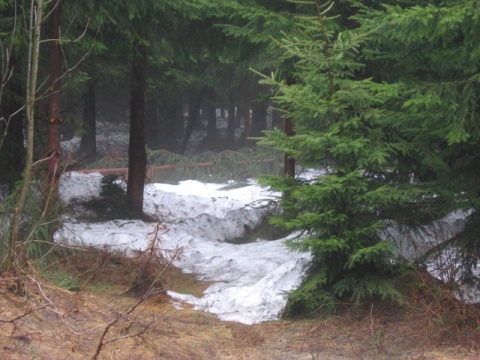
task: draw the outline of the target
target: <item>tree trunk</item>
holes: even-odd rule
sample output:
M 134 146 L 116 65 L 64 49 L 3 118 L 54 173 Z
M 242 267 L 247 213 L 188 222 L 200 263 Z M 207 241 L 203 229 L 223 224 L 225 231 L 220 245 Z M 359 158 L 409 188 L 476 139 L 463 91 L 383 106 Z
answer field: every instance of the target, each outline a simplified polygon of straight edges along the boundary
M 286 176 L 295 177 L 295 159 L 291 157 L 287 154 L 285 154 L 284 163 L 284 175 Z M 287 136 L 294 136 L 294 128 L 292 119 L 288 117 L 284 118 L 284 131 Z M 291 14 L 296 14 L 296 3 L 288 3 L 287 6 Z M 289 86 L 294 84 L 294 78 L 290 75 L 286 75 L 286 84 Z
M 61 116 L 61 99 L 60 95 L 61 87 L 60 80 L 62 73 L 62 56 L 60 42 L 61 6 L 62 2 L 55 1 L 51 4 L 55 7 L 51 15 L 49 27 L 49 87 L 48 110 L 48 140 L 47 163 L 47 170 L 45 188 L 43 196 L 43 203 L 45 214 L 49 229 L 48 234 L 53 234 L 57 225 L 55 208 L 58 200 L 58 188 L 61 171 L 59 167 L 61 152 L 61 146 L 60 142 L 61 132 L 61 124 L 63 120 Z
M 200 109 L 205 90 L 205 88 L 200 89 L 191 89 L 189 93 L 189 111 L 188 122 L 181 150 L 181 154 L 184 154 L 192 133 L 195 125 L 198 120 L 200 114 Z
M 216 109 L 213 92 L 212 91 L 211 96 L 208 100 L 206 105 L 207 127 L 207 138 L 211 139 L 215 139 L 217 136 L 217 128 Z
M 295 159 L 287 154 L 285 154 L 284 167 L 284 175 L 287 176 L 294 177 L 295 175 Z M 294 133 L 292 120 L 290 118 L 286 118 L 285 121 L 285 134 L 288 136 L 293 136 Z
M 16 249 L 19 238 L 19 234 L 21 218 L 29 189 L 32 175 L 33 157 L 33 147 L 35 98 L 39 59 L 39 50 L 41 30 L 41 24 L 43 20 L 43 0 L 32 0 L 30 10 L 30 19 L 28 31 L 29 42 L 28 47 L 27 77 L 25 113 L 27 125 L 27 129 L 26 150 L 27 148 L 26 158 L 19 198 L 15 207 L 11 230 L 10 243 L 8 247 L 8 255 L 2 259 L 1 267 L 5 268 L 16 261 Z
M 227 139 L 227 144 L 229 144 L 230 148 L 230 149 L 234 148 L 235 134 L 235 108 L 236 110 L 235 101 L 235 93 L 232 89 L 229 93 L 228 100 L 228 118 Z
M 180 147 L 177 141 L 178 130 L 183 120 L 182 110 L 183 105 L 182 97 L 177 94 L 168 94 L 161 91 L 158 91 L 148 97 L 147 120 L 147 143 L 149 148 L 155 150 L 162 149 L 174 152 L 178 152 Z
M 287 154 L 285 154 L 284 165 L 284 175 L 287 176 L 294 177 L 295 175 L 295 159 L 291 157 Z M 294 129 L 293 122 L 291 118 L 287 117 L 284 121 L 284 131 L 286 135 L 287 136 L 294 136 Z M 291 85 L 295 82 L 291 76 L 287 76 L 287 80 L 286 81 L 287 85 Z
M 179 126 L 183 121 L 183 113 L 182 115 L 183 103 L 181 97 L 177 95 L 177 97 L 169 99 L 169 101 L 163 108 L 161 112 L 161 125 L 160 127 L 161 131 L 160 142 L 161 148 L 173 152 L 179 152 L 179 144 L 177 141 L 177 135 L 179 131 Z
M 161 135 L 160 126 L 161 121 L 160 116 L 160 107 L 159 99 L 162 95 L 156 92 L 152 94 L 148 94 L 147 100 L 148 106 L 146 110 L 146 143 L 149 149 L 153 150 L 157 150 L 161 148 L 161 143 L 160 139 Z
M 8 81 L 9 92 L 2 92 L 3 96 L 0 100 L 0 117 L 5 121 L 0 121 L 0 167 L 3 171 L 0 171 L 0 183 L 7 184 L 11 189 L 18 180 L 19 180 L 25 164 L 24 129 L 23 119 L 24 115 L 24 111 L 20 111 L 24 105 L 23 85 L 19 78 L 13 77 Z M 10 69 L 21 68 L 21 65 L 17 58 L 10 57 Z
M 257 82 L 255 86 L 255 93 L 254 95 L 256 99 L 252 105 L 252 114 L 251 131 L 250 136 L 255 137 L 260 137 L 263 135 L 263 131 L 267 129 L 267 108 L 268 106 L 266 98 L 262 98 L 264 88 Z M 249 146 L 255 145 L 256 141 L 250 141 L 248 142 Z
M 96 119 L 95 80 L 91 77 L 86 83 L 86 89 L 84 97 L 83 125 L 84 133 L 82 134 L 80 146 L 80 154 L 88 159 L 93 159 L 96 153 Z
M 252 99 L 251 94 L 251 82 L 248 76 L 244 78 L 242 86 L 242 95 L 240 99 L 240 104 L 241 104 L 239 113 L 239 117 L 244 119 L 244 132 L 240 140 L 240 147 L 244 147 L 247 146 L 248 140 L 249 135 L 250 137 L 250 127 L 251 123 L 250 119 L 251 99 Z
M 144 185 L 146 173 L 145 127 L 146 119 L 147 68 L 148 68 L 147 45 L 143 43 L 136 45 L 135 54 L 132 61 L 132 70 L 130 122 L 129 156 L 128 177 L 127 194 L 129 210 L 133 218 L 137 218 L 144 219 L 143 206 L 143 199 Z
M 52 4 L 56 6 L 51 15 L 49 30 L 50 41 L 49 88 L 48 114 L 49 124 L 48 138 L 47 179 L 47 188 L 46 194 L 48 194 L 46 205 L 48 209 L 54 205 L 58 196 L 58 184 L 60 175 L 59 162 L 61 153 L 60 138 L 60 128 L 63 121 L 61 115 L 60 104 L 61 100 L 60 95 L 61 86 L 60 81 L 61 73 L 62 57 L 60 43 L 61 4 L 56 1 Z

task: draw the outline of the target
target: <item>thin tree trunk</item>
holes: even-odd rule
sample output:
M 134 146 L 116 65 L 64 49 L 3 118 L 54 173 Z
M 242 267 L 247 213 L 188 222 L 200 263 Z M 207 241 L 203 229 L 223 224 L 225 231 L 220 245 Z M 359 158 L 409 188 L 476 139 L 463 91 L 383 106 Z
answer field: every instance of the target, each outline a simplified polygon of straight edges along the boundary
M 287 154 L 285 154 L 284 165 L 284 175 L 287 176 L 294 177 L 295 175 L 295 159 Z M 287 117 L 284 121 L 284 131 L 287 137 L 288 136 L 294 136 L 294 129 L 293 122 L 291 118 Z M 287 85 L 292 85 L 294 82 L 293 78 L 290 76 L 288 76 L 286 81 Z
M 252 99 L 251 94 L 251 82 L 248 76 L 243 81 L 242 89 L 243 87 L 242 95 L 240 100 L 241 104 L 241 108 L 240 117 L 244 119 L 244 132 L 240 141 L 240 147 L 245 147 L 248 143 L 248 138 L 250 135 L 250 129 L 251 123 L 250 119 L 251 99 Z
M 4 267 L 16 261 L 16 247 L 19 240 L 19 232 L 21 219 L 27 196 L 32 175 L 33 153 L 34 117 L 36 88 L 38 71 L 40 38 L 41 34 L 41 24 L 43 20 L 43 0 L 32 0 L 30 9 L 29 38 L 27 73 L 26 108 L 25 109 L 27 126 L 27 130 L 26 149 L 27 147 L 25 166 L 19 199 L 15 208 L 12 224 L 9 248 L 8 250 L 9 254 L 1 266 Z
M 96 102 L 95 98 L 96 94 L 95 89 L 95 81 L 92 77 L 86 83 L 86 88 L 84 100 L 83 127 L 85 132 L 82 134 L 80 146 L 80 154 L 88 158 L 92 158 L 96 152 Z
M 61 173 L 59 166 L 61 151 L 60 138 L 61 124 L 63 121 L 60 108 L 61 99 L 60 94 L 61 86 L 60 81 L 61 73 L 62 57 L 60 43 L 61 4 L 56 1 L 52 3 L 55 8 L 51 15 L 49 30 L 50 42 L 49 53 L 50 57 L 49 70 L 49 88 L 48 111 L 49 126 L 48 131 L 47 173 L 47 181 L 44 196 L 44 205 L 46 208 L 46 214 L 50 215 L 58 199 L 58 186 Z
M 284 175 L 287 176 L 294 177 L 295 175 L 295 159 L 287 154 L 285 154 L 284 167 Z M 288 136 L 293 136 L 294 133 L 293 128 L 292 120 L 290 118 L 286 118 L 285 121 L 285 134 Z
M 129 157 L 127 194 L 129 205 L 129 209 L 132 217 L 143 219 L 145 216 L 143 212 L 143 199 L 144 185 L 146 173 L 146 151 L 145 146 L 146 142 L 145 138 L 146 110 L 147 76 L 148 60 L 147 45 L 143 43 L 137 45 L 132 63 L 131 105 L 130 124 Z
M 205 90 L 205 88 L 198 90 L 193 90 L 195 89 L 190 90 L 189 103 L 189 115 L 188 122 L 181 150 L 181 154 L 184 154 L 192 133 L 195 125 L 198 120 L 201 105 Z
M 168 98 L 168 103 L 164 107 L 162 112 L 161 121 L 162 119 L 161 127 L 160 142 L 161 148 L 170 151 L 175 152 L 179 152 L 179 144 L 177 141 L 177 135 L 179 131 L 179 124 L 182 123 L 183 119 L 182 111 L 183 107 L 182 101 L 180 96 L 176 96 L 173 98 Z
M 266 98 L 262 100 L 262 93 L 263 87 L 257 82 L 255 85 L 255 92 L 254 96 L 256 99 L 253 103 L 252 108 L 252 112 L 251 131 L 250 136 L 255 137 L 260 137 L 263 135 L 263 131 L 267 129 L 267 108 L 268 106 Z M 249 140 L 247 145 L 252 146 L 256 144 L 256 141 Z
M 295 159 L 287 154 L 285 154 L 284 163 L 284 175 L 286 176 L 295 177 Z M 284 121 L 284 131 L 287 136 L 294 136 L 294 127 L 292 119 L 288 116 Z M 294 3 L 287 4 L 290 14 L 296 14 L 296 4 Z M 289 86 L 294 84 L 294 79 L 291 75 L 287 75 L 286 80 L 286 84 Z
M 8 86 L 10 91 L 9 95 L 5 94 L 3 99 L 0 97 L 0 117 L 6 121 L 0 123 L 0 133 L 4 135 L 3 138 L 0 134 L 0 167 L 2 170 L 0 173 L 0 182 L 8 184 L 11 188 L 20 179 L 25 163 L 25 150 L 24 125 L 23 123 L 24 113 L 23 109 L 25 97 L 21 95 L 25 92 L 19 78 L 11 78 L 8 82 Z M 16 57 L 10 57 L 9 61 L 11 69 L 20 67 L 20 63 Z
M 160 109 L 161 107 L 159 100 L 162 96 L 159 92 L 147 93 L 147 102 L 148 106 L 146 110 L 146 143 L 149 149 L 156 150 L 161 149 L 161 143 L 160 138 L 162 134 L 160 129 L 161 125 Z
M 147 131 L 147 144 L 149 148 L 155 150 L 162 149 L 174 152 L 179 152 L 179 145 L 177 141 L 178 128 L 183 120 L 182 115 L 183 103 L 181 98 L 178 94 L 166 93 L 162 91 L 158 91 L 149 95 L 147 99 L 148 104 L 146 121 Z
M 227 144 L 229 144 L 230 148 L 233 148 L 235 137 L 235 99 L 234 92 L 232 89 L 229 93 L 228 100 L 228 118 L 227 139 Z
M 215 139 L 217 136 L 217 127 L 216 110 L 215 103 L 213 98 L 214 94 L 212 94 L 212 98 L 209 99 L 206 106 L 207 126 L 207 137 L 210 139 Z

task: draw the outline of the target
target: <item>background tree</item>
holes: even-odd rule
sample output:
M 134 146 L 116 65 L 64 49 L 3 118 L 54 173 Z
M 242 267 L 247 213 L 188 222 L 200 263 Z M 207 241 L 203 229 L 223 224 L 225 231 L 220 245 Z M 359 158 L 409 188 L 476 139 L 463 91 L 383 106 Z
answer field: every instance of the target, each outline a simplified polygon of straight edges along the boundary
M 252 2 L 238 2 L 227 5 L 228 23 L 221 25 L 226 34 L 231 37 L 241 51 L 240 56 L 241 64 L 245 64 L 244 77 L 253 83 L 258 81 L 258 74 L 254 76 L 250 68 L 260 73 L 269 74 L 274 70 L 289 83 L 293 82 L 290 61 L 285 62 L 273 40 L 281 34 L 293 31 L 294 23 L 293 19 L 297 9 L 297 4 L 285 1 L 283 2 L 263 0 Z M 259 103 L 268 98 L 268 89 L 264 87 L 264 93 L 255 93 L 257 106 L 255 106 L 253 130 L 252 136 L 257 136 L 264 130 L 263 119 L 263 114 L 259 113 L 262 107 Z M 295 163 L 293 158 L 286 156 L 284 172 L 291 176 L 295 175 Z M 293 131 L 291 120 L 287 116 L 284 120 L 283 128 L 285 132 L 292 135 Z M 299 13 L 304 13 L 305 6 L 301 3 Z M 243 90 L 245 95 L 251 92 Z
M 83 106 L 82 127 L 84 132 L 82 134 L 79 152 L 81 156 L 87 159 L 91 158 L 97 152 L 96 141 L 96 89 L 95 70 L 91 68 L 95 65 L 90 65 L 89 77 L 86 81 L 85 86 L 84 101 Z M 92 64 L 92 60 L 87 60 L 89 64 Z
M 22 78 L 19 73 L 23 66 L 23 60 L 21 48 L 21 44 L 25 42 L 24 38 L 25 34 L 21 25 L 20 12 L 15 3 L 7 2 L 1 2 L 0 7 L 2 22 L 1 21 L 2 35 L 0 36 L 1 64 L 0 105 L 0 167 L 2 170 L 0 174 L 0 184 L 5 185 L 11 190 L 15 184 L 20 178 L 25 159 L 24 136 L 24 128 L 22 120 L 25 101 L 25 93 Z
M 132 61 L 132 74 L 130 118 L 129 162 L 127 193 L 127 197 L 129 202 L 130 212 L 133 217 L 143 218 L 143 194 L 146 171 L 146 148 L 145 131 L 147 90 L 148 50 L 145 37 L 134 47 L 134 53 Z M 146 37 L 146 32 L 141 34 Z
M 146 109 L 147 74 L 150 56 L 154 56 L 156 42 L 150 40 L 150 32 L 160 33 L 163 40 L 167 39 L 169 31 L 168 26 L 175 28 L 175 23 L 180 18 L 197 18 L 201 16 L 201 8 L 207 4 L 199 0 L 192 2 L 185 2 L 167 1 L 157 2 L 144 0 L 140 2 L 132 3 L 126 3 L 121 6 L 117 5 L 112 9 L 125 26 L 119 29 L 130 41 L 132 60 L 132 78 L 130 120 L 129 165 L 127 196 L 132 217 L 146 218 L 143 212 L 143 192 L 146 169 L 146 152 L 145 147 L 146 143 L 145 126 Z

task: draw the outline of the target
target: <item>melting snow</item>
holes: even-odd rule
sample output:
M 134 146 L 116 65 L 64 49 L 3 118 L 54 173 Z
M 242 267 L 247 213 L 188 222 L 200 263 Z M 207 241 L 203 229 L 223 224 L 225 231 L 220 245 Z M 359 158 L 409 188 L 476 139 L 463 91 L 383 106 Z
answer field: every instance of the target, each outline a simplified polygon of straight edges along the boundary
M 201 279 L 213 282 L 201 298 L 170 292 L 173 298 L 193 304 L 198 309 L 217 314 L 220 319 L 248 324 L 277 319 L 286 303 L 285 293 L 296 288 L 303 279 L 306 266 L 310 260 L 309 254 L 290 251 L 284 244 L 286 239 L 268 241 L 260 239 L 248 244 L 232 244 L 224 241 L 243 235 L 246 228 L 256 226 L 266 214 L 272 211 L 272 200 L 278 196 L 253 182 L 240 188 L 228 189 L 228 184 L 207 184 L 190 180 L 177 185 L 159 184 L 147 184 L 144 193 L 144 212 L 157 216 L 168 229 L 161 237 L 161 247 L 167 249 L 183 248 L 183 257 L 174 263 L 185 272 L 194 274 Z M 55 235 L 56 241 L 78 242 L 127 252 L 146 248 L 153 225 L 141 221 L 117 220 L 100 223 L 87 223 L 71 217 L 64 219 L 62 228 Z M 63 175 L 59 190 L 64 202 L 92 199 L 100 194 L 102 175 L 93 173 L 87 175 L 73 172 Z

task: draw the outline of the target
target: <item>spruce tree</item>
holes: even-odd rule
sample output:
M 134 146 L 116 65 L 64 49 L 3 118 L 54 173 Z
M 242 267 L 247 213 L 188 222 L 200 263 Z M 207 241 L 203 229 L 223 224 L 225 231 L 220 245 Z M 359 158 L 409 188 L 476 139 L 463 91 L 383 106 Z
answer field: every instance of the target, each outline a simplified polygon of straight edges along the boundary
M 266 179 L 266 183 L 283 192 L 282 205 L 284 212 L 273 221 L 288 229 L 302 231 L 302 235 L 291 245 L 311 252 L 313 259 L 309 274 L 302 286 L 290 294 L 289 310 L 312 309 L 326 305 L 332 307 L 336 299 L 347 296 L 356 301 L 373 296 L 392 299 L 399 298 L 391 280 L 400 263 L 391 244 L 385 241 L 381 230 L 390 224 L 419 228 L 455 210 L 464 210 L 469 214 L 464 231 L 442 245 L 454 244 L 462 256 L 462 275 L 471 278 L 480 253 L 477 230 L 480 224 L 478 168 L 479 150 L 478 88 L 480 53 L 478 45 L 480 10 L 474 0 L 406 3 L 374 9 L 358 2 L 349 22 L 342 18 L 327 18 L 337 10 L 334 4 L 315 0 L 316 18 L 297 18 L 297 31 L 284 36 L 276 42 L 284 52 L 284 60 L 295 63 L 295 85 L 288 86 L 274 78 L 264 82 L 278 86 L 277 100 L 295 122 L 296 136 L 287 137 L 279 131 L 269 133 L 265 144 L 275 146 L 298 160 L 304 166 L 324 169 L 322 176 L 307 180 L 279 177 Z M 343 11 L 349 2 L 341 2 Z M 346 25 L 355 30 L 342 29 Z
M 286 111 L 286 116 L 292 119 L 295 125 L 296 136 L 287 136 L 280 131 L 267 132 L 267 138 L 263 143 L 277 148 L 296 159 L 303 166 L 323 169 L 323 174 L 312 179 L 285 177 L 269 177 L 263 182 L 284 193 L 281 202 L 283 213 L 272 221 L 289 230 L 301 231 L 301 235 L 290 244 L 295 248 L 310 251 L 312 255 L 312 264 L 307 277 L 300 288 L 290 293 L 288 311 L 310 310 L 324 306 L 333 310 L 336 299 L 347 297 L 356 302 L 373 297 L 398 301 L 400 297 L 390 279 L 397 269 L 394 245 L 382 238 L 381 231 L 387 224 L 382 218 L 417 195 L 414 187 L 389 181 L 387 174 L 393 171 L 392 162 L 403 150 L 403 143 L 395 141 L 385 127 L 384 118 L 390 116 L 386 106 L 396 95 L 396 87 L 375 82 L 360 76 L 365 67 L 359 60 L 359 53 L 369 36 L 342 29 L 334 17 L 327 17 L 333 4 L 314 1 L 315 16 L 297 18 L 297 32 L 284 35 L 277 43 L 284 52 L 284 61 L 294 63 L 294 84 L 288 85 L 273 78 L 263 81 L 278 88 L 276 100 Z
M 397 114 L 386 119 L 386 125 L 396 130 L 408 147 L 404 157 L 404 173 L 429 195 L 415 205 L 422 208 L 427 217 L 417 217 L 417 223 L 435 220 L 454 210 L 462 210 L 469 213 L 464 231 L 441 246 L 453 244 L 460 250 L 462 266 L 459 270 L 466 277 L 471 275 L 480 254 L 480 249 L 477 230 L 480 224 L 479 205 L 480 184 L 478 180 L 480 128 L 479 110 L 480 48 L 480 8 L 477 1 L 471 0 L 454 1 L 449 0 L 432 3 L 424 1 L 407 7 L 387 6 L 380 10 L 363 9 L 356 17 L 362 31 L 372 33 L 364 52 L 368 72 L 374 76 L 375 80 L 395 84 L 398 90 L 398 99 L 389 106 L 398 108 Z

